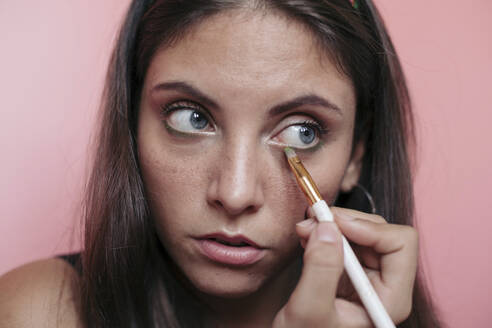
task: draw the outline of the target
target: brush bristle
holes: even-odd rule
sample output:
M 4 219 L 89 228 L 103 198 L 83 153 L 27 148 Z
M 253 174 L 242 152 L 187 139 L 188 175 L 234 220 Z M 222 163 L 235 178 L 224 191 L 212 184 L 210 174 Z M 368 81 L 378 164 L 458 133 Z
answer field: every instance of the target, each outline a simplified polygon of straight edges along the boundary
M 286 147 L 285 146 L 284 151 L 288 159 L 292 158 L 297 156 L 295 152 L 292 148 L 288 147 Z

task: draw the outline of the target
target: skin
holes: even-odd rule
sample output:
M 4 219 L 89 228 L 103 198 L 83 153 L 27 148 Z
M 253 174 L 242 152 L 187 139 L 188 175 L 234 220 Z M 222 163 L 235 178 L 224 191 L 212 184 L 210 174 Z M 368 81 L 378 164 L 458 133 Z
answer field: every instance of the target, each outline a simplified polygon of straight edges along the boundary
M 74 327 L 79 328 L 83 327 L 78 314 L 78 295 L 76 286 L 79 282 L 79 276 L 72 266 L 63 260 L 56 258 L 52 258 L 29 263 L 9 271 L 0 277 L 0 327 L 10 328 L 25 327 Z
M 349 161 L 354 117 L 354 98 L 351 84 L 345 79 L 326 61 L 323 74 L 318 73 L 321 60 L 310 39 L 297 25 L 289 24 L 282 18 L 271 16 L 250 16 L 219 16 L 207 22 L 174 47 L 159 52 L 150 65 L 144 86 L 140 114 L 138 141 L 139 153 L 145 184 L 153 200 L 152 207 L 163 244 L 195 286 L 206 293 L 230 297 L 247 295 L 260 289 L 271 275 L 277 275 L 299 255 L 299 244 L 294 228 L 296 223 L 304 218 L 306 203 L 289 170 L 282 151 L 285 144 L 277 136 L 288 124 L 288 119 L 300 122 L 310 118 L 307 114 L 291 115 L 296 112 L 308 112 L 329 122 L 333 135 L 324 147 L 315 153 L 306 153 L 305 159 L 315 178 L 323 182 L 320 187 L 327 199 L 334 199 Z M 189 238 L 218 230 L 244 234 L 260 245 L 271 249 L 265 261 L 247 273 L 219 269 L 208 264 L 194 254 Z M 170 132 L 163 125 L 161 111 L 163 105 L 181 99 L 196 100 L 186 93 L 173 90 L 153 92 L 154 87 L 161 82 L 184 81 L 193 85 L 219 105 L 219 110 L 208 108 L 217 126 L 213 133 L 190 136 Z M 268 114 L 270 108 L 298 96 L 312 93 L 321 95 L 342 107 L 341 113 L 318 106 L 300 107 L 273 117 Z M 331 163 L 333 170 L 326 170 L 319 162 L 333 156 Z M 278 25 L 282 28 L 289 27 L 291 38 L 286 40 Z M 243 24 L 231 24 L 229 20 L 240 20 Z M 222 26 L 232 26 L 224 31 Z
M 159 237 L 176 264 L 183 278 L 208 307 L 207 324 L 218 327 L 372 327 L 371 323 L 351 288 L 344 283 L 341 233 L 350 240 L 385 307 L 396 324 L 409 316 L 417 259 L 417 234 L 412 227 L 387 224 L 381 217 L 346 209 L 332 208 L 336 223 L 318 223 L 309 216 L 305 200 L 288 168 L 282 150 L 284 145 L 299 146 L 288 127 L 310 118 L 324 122 L 329 132 L 309 150 L 297 151 L 328 202 L 332 202 L 339 190 L 349 190 L 357 182 L 364 145 L 352 145 L 355 105 L 352 85 L 313 45 L 310 35 L 300 26 L 282 17 L 248 12 L 229 12 L 207 20 L 173 47 L 159 51 L 154 58 L 147 73 L 140 106 L 138 145 L 140 163 Z M 0 276 L 0 327 L 29 327 L 43 323 L 47 326 L 81 327 L 77 306 L 78 275 L 70 265 L 59 259 L 48 259 L 27 264 Z M 267 249 L 262 260 L 247 268 L 233 269 L 211 263 L 198 254 L 194 242 L 196 236 L 217 231 L 243 234 Z M 188 99 L 200 104 L 200 100 L 182 91 L 170 90 L 154 93 L 153 86 L 164 81 L 187 81 L 216 102 L 219 108 L 206 107 L 214 127 L 199 135 L 173 131 L 165 126 L 176 123 L 175 117 L 160 114 L 160 106 L 181 99 Z M 316 104 L 300 106 L 278 115 L 269 115 L 269 108 L 304 94 L 315 94 L 337 105 L 339 112 Z
M 176 264 L 183 279 L 208 307 L 208 323 L 217 326 L 293 326 L 306 327 L 371 326 L 370 321 L 361 305 L 353 299 L 353 291 L 339 286 L 343 265 L 340 229 L 348 239 L 360 245 L 357 249 L 383 302 L 394 320 L 400 322 L 408 316 L 416 267 L 417 237 L 412 228 L 386 224 L 381 217 L 343 209 L 334 210 L 338 225 L 307 220 L 307 204 L 289 169 L 282 150 L 284 146 L 302 147 L 292 128 L 308 120 L 321 122 L 328 131 L 307 149 L 296 149 L 328 203 L 332 203 L 341 189 L 348 190 L 358 181 L 364 145 L 355 145 L 356 152 L 351 153 L 355 112 L 355 97 L 351 81 L 340 73 L 325 55 L 318 51 L 309 33 L 301 26 L 281 16 L 244 11 L 233 11 L 220 14 L 206 20 L 171 47 L 159 50 L 150 63 L 142 90 L 138 128 L 138 150 L 142 173 L 152 212 L 161 242 Z M 198 251 L 196 238 L 214 232 L 244 235 L 266 249 L 264 257 L 252 266 L 233 268 L 211 262 Z M 304 104 L 273 116 L 269 110 L 275 106 L 304 95 L 317 95 L 334 105 L 336 109 L 318 103 Z M 189 113 L 197 108 L 206 113 L 210 124 L 203 130 L 184 131 Z M 211 104 L 182 88 L 156 88 L 158 84 L 176 82 L 189 84 L 216 104 Z M 161 108 L 178 102 L 180 109 L 163 115 Z M 302 269 L 299 260 L 302 255 L 304 263 Z M 303 255 L 301 244 L 306 247 Z
M 351 84 L 338 73 L 331 64 L 320 57 L 307 34 L 296 25 L 288 23 L 282 18 L 271 16 L 262 17 L 250 14 L 219 16 L 210 20 L 172 48 L 159 52 L 151 63 L 143 89 L 138 136 L 139 156 L 146 186 L 152 199 L 152 208 L 163 244 L 191 283 L 201 294 L 230 298 L 251 304 L 260 312 L 284 302 L 287 295 L 278 292 L 297 275 L 295 262 L 300 256 L 299 242 L 294 229 L 296 223 L 305 217 L 306 203 L 288 168 L 282 150 L 285 145 L 277 136 L 288 124 L 288 119 L 300 122 L 310 118 L 306 114 L 293 116 L 294 112 L 307 112 L 328 122 L 333 133 L 326 146 L 315 153 L 306 154 L 305 159 L 312 163 L 330 157 L 337 158 L 332 162 L 333 170 L 325 170 L 322 165 L 309 165 L 314 177 L 323 182 L 320 186 L 328 200 L 335 197 L 349 160 L 354 116 L 354 98 Z M 221 110 L 208 109 L 217 126 L 216 131 L 210 135 L 184 136 L 169 132 L 162 124 L 161 105 L 181 99 L 197 100 L 177 91 L 153 92 L 154 87 L 160 82 L 184 81 L 193 85 L 219 105 Z M 212 265 L 196 252 L 193 237 L 216 231 L 223 231 L 247 236 L 261 246 L 267 248 L 267 255 L 261 263 L 245 270 L 233 270 Z M 269 108 L 299 96 L 312 93 L 321 95 L 341 107 L 341 113 L 319 106 L 300 107 L 273 117 L 268 114 Z M 207 299 L 207 303 L 213 303 L 215 308 L 224 307 L 218 299 Z M 288 27 L 291 38 L 286 40 L 282 31 Z M 323 74 L 318 74 L 322 60 L 324 69 Z M 230 20 L 240 20 L 242 24 L 231 24 Z M 248 295 L 260 293 L 248 301 Z

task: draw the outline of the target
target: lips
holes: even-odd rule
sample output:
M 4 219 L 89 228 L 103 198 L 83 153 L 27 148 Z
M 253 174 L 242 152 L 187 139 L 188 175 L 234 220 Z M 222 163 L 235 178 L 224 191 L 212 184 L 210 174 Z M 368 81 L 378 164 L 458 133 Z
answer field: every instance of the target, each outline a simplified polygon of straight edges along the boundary
M 202 239 L 207 239 L 212 240 L 225 245 L 239 247 L 249 246 L 257 248 L 262 248 L 248 238 L 242 235 L 229 236 L 221 233 L 212 233 L 214 234 L 209 234 L 199 238 Z
M 220 233 L 214 233 L 197 238 L 199 249 L 203 255 L 214 262 L 227 265 L 236 266 L 244 266 L 253 264 L 260 260 L 265 255 L 265 249 L 261 247 L 247 237 L 240 235 L 230 236 Z

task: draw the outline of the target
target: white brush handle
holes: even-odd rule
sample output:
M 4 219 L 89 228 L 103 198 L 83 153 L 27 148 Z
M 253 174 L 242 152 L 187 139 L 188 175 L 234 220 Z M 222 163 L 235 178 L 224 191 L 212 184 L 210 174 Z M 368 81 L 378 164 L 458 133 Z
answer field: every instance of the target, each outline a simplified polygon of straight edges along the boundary
M 374 324 L 378 328 L 396 328 L 384 307 L 369 280 L 346 238 L 342 236 L 344 256 L 344 266 L 350 279 L 360 298 Z M 328 221 L 333 222 L 333 216 L 328 206 L 324 200 L 321 200 L 311 206 L 314 212 L 318 221 Z

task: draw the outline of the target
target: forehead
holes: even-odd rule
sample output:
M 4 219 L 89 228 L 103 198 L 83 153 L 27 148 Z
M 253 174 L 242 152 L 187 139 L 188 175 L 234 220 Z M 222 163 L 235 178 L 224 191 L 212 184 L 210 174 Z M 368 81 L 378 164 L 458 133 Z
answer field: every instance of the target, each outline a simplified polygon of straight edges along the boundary
M 354 106 L 353 86 L 350 80 L 338 71 L 326 55 L 319 50 L 310 32 L 302 25 L 279 14 L 240 10 L 233 10 L 210 17 L 196 26 L 172 46 L 158 51 L 150 63 L 145 82 L 147 88 L 166 80 L 190 81 L 205 91 L 217 94 L 238 96 L 255 94 L 256 96 L 287 97 L 294 93 L 328 93 L 331 100 L 342 108 Z

